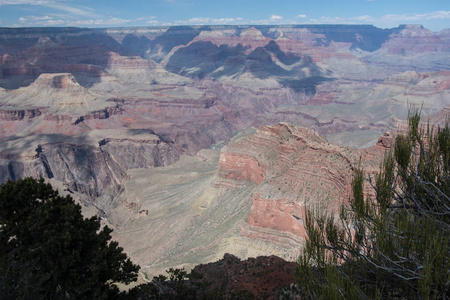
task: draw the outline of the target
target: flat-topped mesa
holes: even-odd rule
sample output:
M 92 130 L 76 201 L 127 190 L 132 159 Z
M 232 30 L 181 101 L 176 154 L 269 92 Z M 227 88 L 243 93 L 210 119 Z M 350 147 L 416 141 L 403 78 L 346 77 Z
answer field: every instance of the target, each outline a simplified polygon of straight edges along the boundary
M 398 34 L 398 36 L 409 37 L 429 37 L 434 36 L 434 34 L 431 30 L 425 29 L 422 25 L 416 24 L 412 24 L 408 25 L 404 25 L 400 26 L 401 30 Z
M 13 92 L 6 94 L 4 105 L 17 109 L 42 108 L 46 108 L 46 112 L 50 115 L 69 115 L 73 117 L 88 115 L 91 112 L 100 111 L 112 106 L 117 106 L 112 102 L 108 102 L 105 96 L 92 92 L 80 85 L 72 74 L 68 73 L 44 73 L 39 76 L 30 86 L 21 88 Z
M 36 87 L 42 87 L 46 88 L 49 87 L 54 89 L 58 89 L 75 90 L 81 89 L 81 87 L 76 80 L 74 76 L 70 73 L 46 73 L 40 75 L 35 81 L 32 85 Z
M 396 34 L 392 34 L 389 40 L 381 47 L 388 50 L 388 53 L 392 54 L 411 55 L 428 52 L 447 52 L 450 48 L 450 42 L 435 34 L 421 25 L 407 25 L 399 27 L 401 30 Z

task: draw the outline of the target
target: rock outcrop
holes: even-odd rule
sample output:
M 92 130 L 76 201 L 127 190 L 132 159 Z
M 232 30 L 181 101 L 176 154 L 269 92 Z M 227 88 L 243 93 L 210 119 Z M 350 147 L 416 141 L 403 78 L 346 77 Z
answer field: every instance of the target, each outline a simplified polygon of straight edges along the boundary
M 317 208 L 335 213 L 338 207 L 349 199 L 353 171 L 358 162 L 358 157 L 368 158 L 376 164 L 380 162 L 384 151 L 374 149 L 358 151 L 344 148 L 331 144 L 322 137 L 312 131 L 284 123 L 275 126 L 263 126 L 253 135 L 228 145 L 222 149 L 219 164 L 217 187 L 221 187 L 221 179 L 225 183 L 225 187 L 229 188 L 231 182 L 236 182 L 234 188 L 241 186 L 243 181 L 251 181 L 257 185 L 251 196 L 252 208 L 245 221 L 252 226 L 246 229 L 252 238 L 257 238 L 258 233 L 251 233 L 253 227 L 261 228 L 275 232 L 279 231 L 291 234 L 296 237 L 302 238 L 306 235 L 303 222 L 305 209 Z M 367 167 L 366 171 L 374 171 L 373 165 Z M 380 143 L 381 148 L 389 146 L 385 143 Z M 274 232 L 274 241 L 278 238 Z M 374 154 L 367 155 L 366 151 Z M 268 239 L 267 234 L 264 239 Z
M 127 170 L 138 168 L 150 168 L 169 165 L 178 159 L 180 153 L 170 145 L 163 142 L 156 136 L 150 132 L 145 132 L 137 130 L 103 131 L 93 131 L 88 134 L 80 134 L 68 138 L 61 134 L 57 135 L 41 135 L 33 136 L 23 139 L 2 142 L 1 146 L 4 150 L 1 155 L 0 170 L 0 179 L 4 180 L 8 178 L 14 179 L 28 177 L 43 177 L 56 180 L 65 183 L 66 188 L 75 192 L 87 195 L 93 199 L 101 196 L 112 197 L 119 191 L 121 182 L 127 178 Z
M 404 25 L 399 28 L 399 32 L 391 35 L 389 39 L 382 47 L 386 48 L 390 54 L 410 55 L 427 52 L 446 52 L 450 50 L 450 43 L 436 34 L 420 25 Z
M 305 236 L 304 221 L 304 210 L 315 208 L 335 213 L 340 205 L 349 200 L 352 171 L 360 159 L 369 175 L 378 169 L 386 148 L 383 143 L 373 147 L 359 150 L 345 148 L 330 143 L 313 131 L 290 124 L 283 124 L 261 127 L 255 132 L 242 133 L 233 138 L 233 142 L 222 148 L 219 158 L 217 150 L 200 151 L 196 157 L 184 157 L 167 168 L 148 170 L 128 170 L 129 179 L 123 181 L 119 194 L 109 206 L 108 221 L 116 227 L 114 234 L 117 239 L 127 246 L 127 250 L 144 268 L 144 272 L 155 274 L 170 266 L 189 267 L 199 263 L 213 261 L 220 258 L 226 253 L 233 253 L 242 260 L 253 256 L 274 254 L 284 259 L 295 260 L 303 244 Z M 147 238 L 137 239 L 127 233 L 130 227 L 138 234 Z
M 83 199 L 82 204 L 101 215 L 102 221 L 115 228 L 114 234 L 132 258 L 150 273 L 178 266 L 189 266 L 222 258 L 224 253 L 232 253 L 241 259 L 266 254 L 274 254 L 295 261 L 304 241 L 304 210 L 313 206 L 334 213 L 339 205 L 348 200 L 353 167 L 362 159 L 367 174 L 376 173 L 385 150 L 390 147 L 396 129 L 405 123 L 409 104 L 423 106 L 422 115 L 434 124 L 443 124 L 448 113 L 450 92 L 449 31 L 434 33 L 419 26 L 403 26 L 391 29 L 379 29 L 372 26 L 334 25 L 296 25 L 292 26 L 198 26 L 95 29 L 65 28 L 0 28 L 0 182 L 25 176 L 44 177 L 61 187 L 64 192 Z

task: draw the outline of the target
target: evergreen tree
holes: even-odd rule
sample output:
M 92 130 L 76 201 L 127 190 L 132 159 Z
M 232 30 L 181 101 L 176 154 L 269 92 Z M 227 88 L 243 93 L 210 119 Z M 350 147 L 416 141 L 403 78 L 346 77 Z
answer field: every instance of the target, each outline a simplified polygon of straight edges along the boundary
M 393 145 L 393 151 L 388 152 L 374 181 L 369 178 L 369 183 L 375 191 L 375 198 L 364 197 L 364 174 L 361 168 L 356 169 L 352 186 L 353 196 L 349 205 L 342 205 L 338 222 L 333 217 L 309 211 L 306 212 L 306 229 L 308 236 L 304 250 L 299 259 L 297 283 L 303 291 L 305 298 L 322 299 L 449 299 L 450 295 L 450 133 L 448 121 L 444 128 L 419 127 L 420 116 L 418 110 L 411 110 L 409 118 L 409 130 L 407 134 L 398 136 Z
M 83 218 L 80 206 L 69 196 L 63 197 L 42 179 L 27 178 L 14 181 L 10 180 L 0 187 L 0 298 L 5 299 L 107 299 L 118 295 L 118 289 L 115 283 L 129 283 L 137 279 L 138 266 L 134 265 L 115 241 L 110 241 L 112 230 L 107 227 L 100 228 L 100 224 L 96 217 L 88 219 Z

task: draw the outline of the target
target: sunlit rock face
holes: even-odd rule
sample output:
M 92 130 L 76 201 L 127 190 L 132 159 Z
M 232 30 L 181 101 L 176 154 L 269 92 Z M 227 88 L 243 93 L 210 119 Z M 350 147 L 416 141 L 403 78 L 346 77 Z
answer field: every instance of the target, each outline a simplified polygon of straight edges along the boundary
M 383 48 L 387 49 L 390 54 L 399 54 L 404 55 L 428 52 L 447 52 L 450 50 L 450 46 L 443 36 L 436 34 L 429 30 L 424 28 L 420 25 L 408 25 L 400 27 L 403 29 L 390 37 L 389 41 L 384 44 Z
M 218 175 L 219 179 L 217 185 L 220 186 L 221 179 L 226 179 L 227 184 L 231 181 L 244 182 L 254 182 L 257 186 L 251 196 L 252 208 L 248 216 L 247 221 L 250 225 L 274 230 L 288 232 L 303 238 L 305 233 L 303 220 L 305 208 L 310 208 L 317 206 L 323 209 L 329 209 L 331 213 L 348 200 L 352 173 L 358 161 L 358 156 L 367 157 L 368 161 L 377 163 L 385 145 L 380 143 L 380 147 L 362 150 L 346 149 L 330 143 L 325 139 L 312 131 L 284 123 L 274 126 L 262 126 L 256 133 L 249 137 L 228 145 L 222 149 L 219 164 Z M 374 171 L 372 165 L 367 170 Z
M 304 209 L 314 206 L 334 212 L 341 203 L 348 201 L 352 171 L 361 158 L 369 175 L 375 173 L 385 150 L 391 146 L 397 130 L 404 127 L 409 105 L 422 106 L 422 117 L 434 124 L 444 124 L 450 105 L 450 30 L 434 33 L 421 26 L 402 26 L 391 29 L 380 29 L 372 26 L 326 25 L 256 26 L 198 26 L 95 29 L 65 28 L 0 28 L 0 182 L 27 176 L 44 177 L 82 202 L 84 211 L 100 215 L 103 221 L 115 228 L 114 235 L 134 260 L 151 272 L 171 267 L 212 261 L 223 257 L 223 253 L 232 253 L 242 259 L 263 254 L 275 254 L 294 261 L 304 241 Z

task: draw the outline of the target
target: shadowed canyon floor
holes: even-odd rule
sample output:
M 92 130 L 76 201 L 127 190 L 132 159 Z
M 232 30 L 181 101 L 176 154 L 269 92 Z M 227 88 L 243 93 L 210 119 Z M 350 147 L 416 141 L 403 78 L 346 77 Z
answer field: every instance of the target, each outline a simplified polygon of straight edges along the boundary
M 231 253 L 242 259 L 271 254 L 295 261 L 302 246 L 304 237 L 303 218 L 304 209 L 310 207 L 333 211 L 343 202 L 348 201 L 352 171 L 361 159 L 367 174 L 375 173 L 393 135 L 383 136 L 388 131 L 394 132 L 404 125 L 409 105 L 422 106 L 422 116 L 435 124 L 443 124 L 450 109 L 450 30 L 434 33 L 420 26 L 402 26 L 391 29 L 379 29 L 372 26 L 301 25 L 295 26 L 220 26 L 120 28 L 98 30 L 73 28 L 0 28 L 0 182 L 27 176 L 44 177 L 81 202 L 85 214 L 98 214 L 103 222 L 114 228 L 114 237 L 149 277 L 172 267 L 188 267 L 221 259 L 225 253 Z

